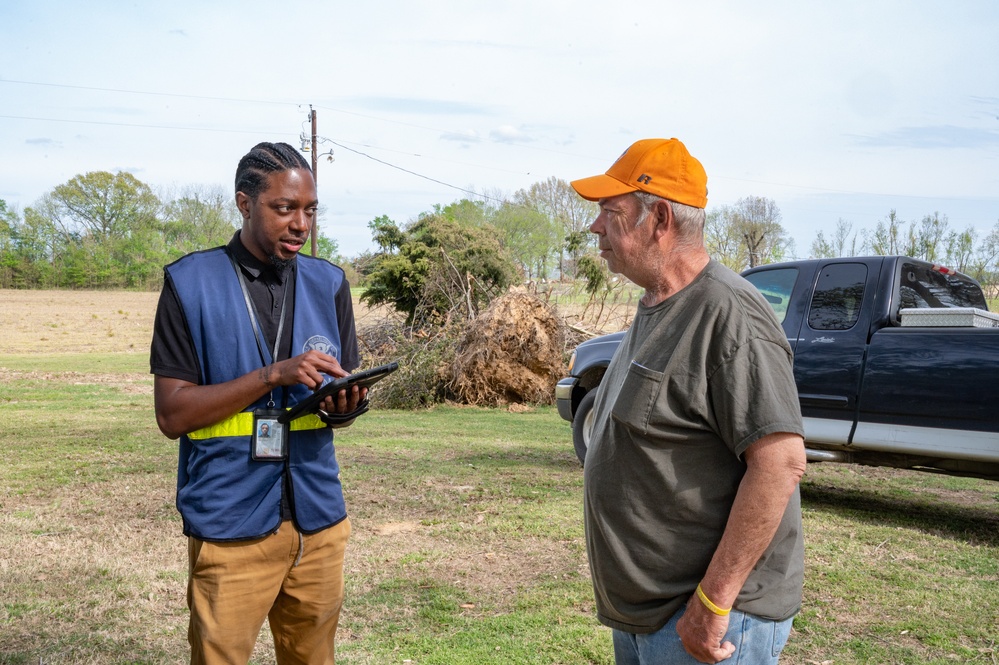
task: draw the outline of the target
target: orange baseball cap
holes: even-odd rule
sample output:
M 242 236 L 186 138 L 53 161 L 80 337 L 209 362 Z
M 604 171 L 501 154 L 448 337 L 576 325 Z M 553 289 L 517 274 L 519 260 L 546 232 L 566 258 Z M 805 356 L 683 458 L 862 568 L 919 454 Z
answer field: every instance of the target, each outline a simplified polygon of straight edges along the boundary
M 666 139 L 644 139 L 631 145 L 604 174 L 572 181 L 571 185 L 580 196 L 587 200 L 594 201 L 636 191 L 644 191 L 680 203 L 703 209 L 707 203 L 707 178 L 705 170 L 699 161 L 690 155 L 683 143 L 676 138 Z

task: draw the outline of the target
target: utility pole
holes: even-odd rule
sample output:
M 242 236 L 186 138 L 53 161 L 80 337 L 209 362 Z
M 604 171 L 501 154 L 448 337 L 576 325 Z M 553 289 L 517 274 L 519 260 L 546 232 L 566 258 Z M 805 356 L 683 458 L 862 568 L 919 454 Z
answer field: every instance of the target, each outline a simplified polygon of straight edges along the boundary
M 311 135 L 311 163 L 315 186 L 318 194 L 318 188 L 317 165 L 318 160 L 317 147 L 317 114 L 310 103 Z M 314 258 L 317 254 L 317 221 L 318 215 L 314 215 L 312 220 L 311 239 L 311 254 Z
M 311 123 L 311 144 L 308 136 L 304 131 L 300 131 L 301 149 L 302 152 L 311 152 L 311 166 L 315 185 L 318 193 L 318 176 L 317 172 L 318 160 L 317 112 L 310 103 L 310 108 L 308 119 Z M 314 258 L 317 254 L 318 220 L 318 215 L 313 218 L 310 232 L 311 238 L 311 253 Z M 333 151 L 331 150 L 325 153 L 331 163 L 334 161 Z

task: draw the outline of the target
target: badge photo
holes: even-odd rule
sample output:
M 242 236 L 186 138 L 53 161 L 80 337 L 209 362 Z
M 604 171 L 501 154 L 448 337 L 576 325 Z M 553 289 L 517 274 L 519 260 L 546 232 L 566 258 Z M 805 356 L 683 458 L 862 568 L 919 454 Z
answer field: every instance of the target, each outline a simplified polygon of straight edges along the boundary
M 271 461 L 285 459 L 287 455 L 287 426 L 278 420 L 279 411 L 269 409 L 261 411 L 254 412 L 254 424 L 251 445 L 251 457 L 255 460 Z

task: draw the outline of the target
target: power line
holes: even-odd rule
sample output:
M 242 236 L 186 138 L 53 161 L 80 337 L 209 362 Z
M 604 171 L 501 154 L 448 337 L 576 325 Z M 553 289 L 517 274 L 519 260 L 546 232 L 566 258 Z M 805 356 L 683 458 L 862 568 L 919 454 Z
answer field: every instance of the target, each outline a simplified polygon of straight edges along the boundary
M 413 157 L 420 159 L 431 159 L 435 161 L 463 166 L 468 166 L 476 168 L 520 175 L 531 176 L 531 172 L 484 165 L 468 162 L 445 159 L 407 151 L 388 148 L 350 141 L 344 141 L 347 143 L 359 146 L 365 148 L 370 148 L 386 152 Z M 334 143 L 331 139 L 324 137 L 320 137 L 320 142 L 327 142 Z
M 446 182 L 427 176 L 391 163 L 355 149 L 349 147 L 331 139 L 324 137 L 322 141 L 327 142 L 376 162 L 392 168 L 441 185 L 447 187 L 478 197 L 501 203 L 505 203 L 507 201 L 450 184 Z

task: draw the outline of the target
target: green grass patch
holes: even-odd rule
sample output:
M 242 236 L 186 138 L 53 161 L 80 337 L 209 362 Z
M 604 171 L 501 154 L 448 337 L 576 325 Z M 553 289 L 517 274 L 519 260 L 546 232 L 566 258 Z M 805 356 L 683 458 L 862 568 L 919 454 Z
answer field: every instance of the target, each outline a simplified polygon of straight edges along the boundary
M 147 352 L 135 353 L 97 353 L 43 354 L 0 354 L 0 368 L 22 372 L 64 373 L 69 372 L 106 374 L 149 373 L 149 356 Z
M 376 409 L 335 437 L 353 530 L 346 561 L 347 592 L 338 645 L 338 663 L 353 665 L 396 663 L 612 664 L 610 631 L 596 621 L 583 540 L 582 475 L 571 448 L 569 427 L 550 406 L 526 412 L 447 406 L 416 412 Z M 186 545 L 173 504 L 177 445 L 160 435 L 153 418 L 151 379 L 135 353 L 103 356 L 0 356 L 0 426 L 7 450 L 0 477 L 0 663 L 160 663 L 186 660 Z M 812 465 L 802 485 L 806 542 L 806 600 L 781 663 L 997 663 L 999 654 L 999 483 L 846 465 Z M 274 663 L 265 628 L 252 663 Z

